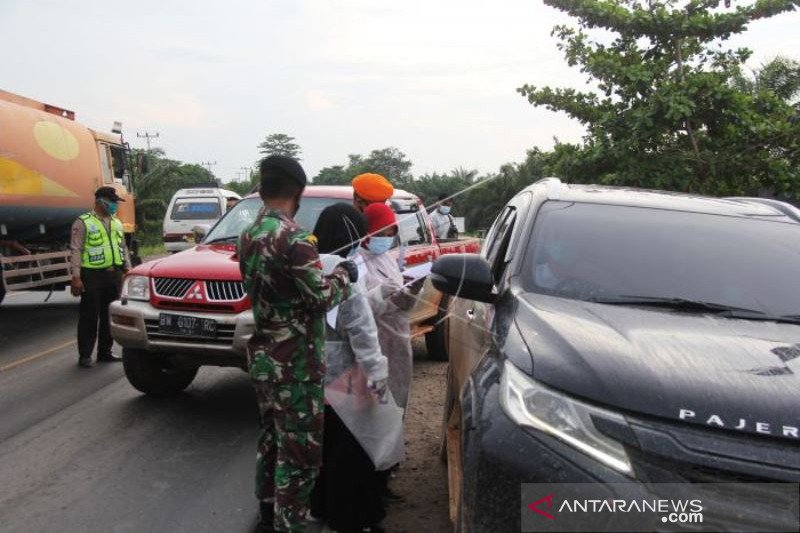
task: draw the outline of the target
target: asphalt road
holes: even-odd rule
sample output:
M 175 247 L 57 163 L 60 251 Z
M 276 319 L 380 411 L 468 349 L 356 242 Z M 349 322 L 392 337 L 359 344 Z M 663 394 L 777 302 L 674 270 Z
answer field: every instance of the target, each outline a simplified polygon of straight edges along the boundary
M 45 293 L 12 293 L 0 307 L 0 531 L 9 532 L 187 532 L 252 531 L 258 515 L 252 491 L 257 419 L 254 398 L 246 375 L 238 369 L 203 368 L 187 393 L 176 398 L 158 400 L 141 395 L 127 383 L 120 363 L 96 365 L 93 369 L 78 369 L 75 339 L 77 300 L 63 293 L 54 294 L 49 303 L 43 303 Z

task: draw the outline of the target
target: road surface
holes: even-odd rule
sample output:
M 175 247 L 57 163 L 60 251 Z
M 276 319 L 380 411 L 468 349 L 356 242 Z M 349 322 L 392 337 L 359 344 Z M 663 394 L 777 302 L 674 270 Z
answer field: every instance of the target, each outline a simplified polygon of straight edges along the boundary
M 246 375 L 238 369 L 203 368 L 186 394 L 172 399 L 154 399 L 141 395 L 126 382 L 120 363 L 100 364 L 91 369 L 78 368 L 75 341 L 78 300 L 59 292 L 43 305 L 44 293 L 22 293 L 11 296 L 0 308 L 0 442 L 0 529 L 5 532 L 77 532 L 81 531 L 144 532 L 250 531 L 256 523 L 257 508 L 252 492 L 256 428 L 256 405 Z
M 78 368 L 75 340 L 78 300 L 60 291 L 44 304 L 45 293 L 10 294 L 0 308 L 0 529 L 4 532 L 250 532 L 257 521 L 257 505 L 252 495 L 257 416 L 254 397 L 246 375 L 238 369 L 203 368 L 185 394 L 169 399 L 146 398 L 127 383 L 120 363 L 99 364 L 90 369 Z M 387 531 L 419 531 L 413 517 L 422 511 L 428 531 L 446 531 L 446 493 L 432 504 L 430 498 L 418 501 L 412 493 L 407 503 L 390 510 Z M 400 474 L 399 487 L 413 492 L 415 487 L 431 485 L 418 477 L 421 471 L 435 478 L 433 486 L 446 491 L 443 468 L 420 468 L 412 457 Z M 438 445 L 436 428 L 441 408 L 428 406 L 430 414 L 425 431 L 409 429 L 409 435 L 427 435 L 426 456 L 418 458 L 430 465 Z M 433 389 L 440 389 L 441 370 L 435 370 Z

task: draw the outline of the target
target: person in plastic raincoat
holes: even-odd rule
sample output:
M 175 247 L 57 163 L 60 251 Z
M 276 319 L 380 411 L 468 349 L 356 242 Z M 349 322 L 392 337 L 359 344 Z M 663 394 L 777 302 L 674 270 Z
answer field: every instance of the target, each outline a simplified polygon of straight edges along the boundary
M 403 456 L 402 413 L 387 390 L 388 363 L 380 348 L 377 329 L 366 294 L 366 288 L 362 281 L 351 285 L 351 295 L 328 315 L 325 349 L 326 364 L 325 391 L 326 401 L 323 464 L 312 498 L 312 513 L 326 522 L 328 526 L 340 532 L 382 531 L 377 524 L 386 516 L 380 480 L 375 469 L 384 470 L 400 461 Z M 337 204 L 322 211 L 314 230 L 317 239 L 324 273 L 346 258 L 357 256 L 360 240 L 366 235 L 366 224 L 362 215 L 350 204 Z
M 382 351 L 389 360 L 389 388 L 399 406 L 405 410 L 408 400 L 413 368 L 413 364 L 409 321 L 405 312 L 413 306 L 416 300 L 414 292 L 420 289 L 421 285 L 405 288 L 403 277 L 394 257 L 389 253 L 398 231 L 395 212 L 386 204 L 371 204 L 364 209 L 369 234 L 361 251 L 367 271 L 364 280 L 369 291 L 370 303 L 378 328 L 378 335 Z

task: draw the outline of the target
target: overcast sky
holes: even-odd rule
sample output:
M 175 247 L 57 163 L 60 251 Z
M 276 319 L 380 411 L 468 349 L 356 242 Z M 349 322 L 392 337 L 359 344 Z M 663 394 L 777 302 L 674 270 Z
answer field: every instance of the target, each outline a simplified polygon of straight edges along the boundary
M 584 78 L 564 64 L 549 30 L 567 18 L 536 0 L 404 0 L 236 0 L 216 1 L 140 0 L 128 2 L 90 0 L 0 0 L 1 88 L 76 111 L 80 122 L 107 131 L 119 119 L 132 146 L 145 146 L 135 132 L 160 132 L 155 145 L 164 148 L 169 156 L 189 162 L 216 161 L 215 174 L 227 182 L 241 166 L 253 165 L 258 157 L 256 146 L 267 133 L 282 132 L 292 135 L 303 148 L 303 162 L 312 177 L 324 166 L 346 163 L 347 155 L 396 145 L 411 158 L 415 175 L 459 166 L 490 172 L 506 162 L 522 160 L 530 147 L 550 148 L 554 135 L 565 141 L 579 141 L 582 130 L 565 116 L 530 106 L 514 89 L 523 84 L 582 86 Z M 754 48 L 753 66 L 778 53 L 800 58 L 800 12 L 756 23 L 734 43 Z

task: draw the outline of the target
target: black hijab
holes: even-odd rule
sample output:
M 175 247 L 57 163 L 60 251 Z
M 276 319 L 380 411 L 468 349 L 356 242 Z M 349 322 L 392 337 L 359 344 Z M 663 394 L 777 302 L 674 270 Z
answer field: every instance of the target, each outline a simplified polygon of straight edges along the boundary
M 354 245 L 364 238 L 367 232 L 367 225 L 364 216 L 350 203 L 338 203 L 324 209 L 320 214 L 313 232 L 318 241 L 318 249 L 320 253 L 329 254 L 335 254 L 346 257 Z

